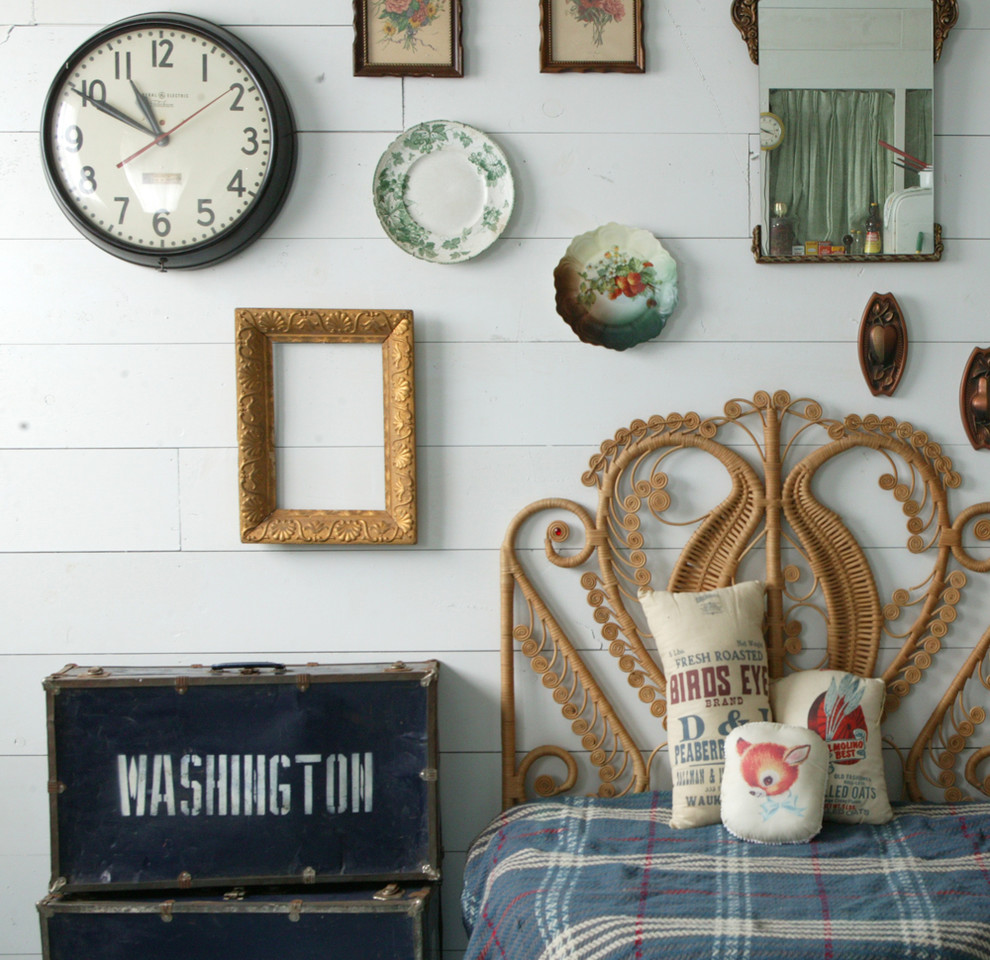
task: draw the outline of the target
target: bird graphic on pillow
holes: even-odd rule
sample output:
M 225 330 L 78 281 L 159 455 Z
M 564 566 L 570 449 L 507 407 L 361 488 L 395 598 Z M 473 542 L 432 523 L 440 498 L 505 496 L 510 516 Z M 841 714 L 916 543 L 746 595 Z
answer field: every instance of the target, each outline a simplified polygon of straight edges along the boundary
M 800 765 L 808 758 L 812 747 L 807 744 L 790 747 L 771 742 L 751 743 L 741 738 L 735 744 L 741 759 L 740 772 L 750 788 L 750 794 L 758 798 L 762 798 L 761 811 L 765 821 L 782 809 L 799 816 L 803 815 L 805 809 L 799 805 L 797 796 L 791 792 L 798 779 Z

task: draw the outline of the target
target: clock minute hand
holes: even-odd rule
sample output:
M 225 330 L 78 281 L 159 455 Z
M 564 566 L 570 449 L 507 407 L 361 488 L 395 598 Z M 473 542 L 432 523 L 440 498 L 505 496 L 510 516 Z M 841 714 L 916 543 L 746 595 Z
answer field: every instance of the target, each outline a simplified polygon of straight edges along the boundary
M 135 94 L 139 107 L 149 124 L 152 133 L 156 135 L 161 130 L 150 103 L 147 99 L 141 92 L 136 83 L 131 78 L 130 83 Z M 168 140 L 167 136 L 159 141 L 159 145 L 163 146 L 167 144 Z
M 144 153 L 152 147 L 162 142 L 182 126 L 232 91 L 235 87 L 231 86 L 210 101 L 166 131 L 158 135 L 146 145 L 116 164 L 117 169 L 122 167 Z
M 143 132 L 155 135 L 158 132 L 150 128 L 140 121 L 126 114 L 117 108 L 106 103 L 88 96 L 81 90 L 74 86 L 69 87 L 83 98 L 84 104 L 88 102 L 98 110 L 118 120 Z

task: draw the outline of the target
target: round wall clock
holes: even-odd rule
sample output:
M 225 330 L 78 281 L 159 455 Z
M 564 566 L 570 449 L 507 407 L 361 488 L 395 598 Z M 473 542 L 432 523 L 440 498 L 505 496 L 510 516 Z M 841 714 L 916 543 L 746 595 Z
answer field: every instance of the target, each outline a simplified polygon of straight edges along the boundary
M 162 269 L 210 265 L 233 254 L 258 237 L 276 215 L 288 193 L 295 166 L 295 131 L 289 103 L 274 74 L 251 48 L 225 30 L 199 18 L 169 13 L 133 17 L 110 25 L 74 51 L 54 79 L 44 104 L 42 140 L 44 170 L 56 199 L 75 227 L 102 249 L 125 260 Z
M 771 112 L 765 112 L 760 114 L 760 142 L 762 150 L 772 150 L 780 145 L 784 136 L 784 124 L 780 117 Z

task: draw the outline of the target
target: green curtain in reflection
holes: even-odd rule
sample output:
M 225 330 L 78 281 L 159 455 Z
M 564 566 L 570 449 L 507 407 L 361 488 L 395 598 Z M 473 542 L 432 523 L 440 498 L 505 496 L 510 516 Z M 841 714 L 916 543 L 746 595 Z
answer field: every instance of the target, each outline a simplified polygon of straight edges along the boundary
M 894 188 L 890 160 L 877 141 L 893 142 L 894 124 L 894 93 L 882 90 L 838 90 L 790 89 L 770 91 L 770 110 L 782 118 L 786 133 L 781 145 L 770 153 L 769 176 L 769 210 L 778 200 L 786 203 L 799 241 L 823 240 L 841 243 L 843 236 L 855 229 L 863 230 L 871 201 L 878 201 L 882 210 L 884 199 Z
M 928 89 L 906 90 L 905 150 L 926 163 L 933 164 L 933 139 L 932 90 Z M 917 173 L 913 171 L 906 171 L 904 177 L 904 187 L 918 186 L 919 180 Z

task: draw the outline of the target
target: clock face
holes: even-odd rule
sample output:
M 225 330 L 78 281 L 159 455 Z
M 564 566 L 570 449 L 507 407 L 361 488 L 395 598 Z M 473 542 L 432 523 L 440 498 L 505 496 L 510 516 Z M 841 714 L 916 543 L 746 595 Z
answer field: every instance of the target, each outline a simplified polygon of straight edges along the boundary
M 249 48 L 224 31 L 199 19 L 175 15 L 151 15 L 123 21 L 106 29 L 74 53 L 52 85 L 46 104 L 42 134 L 46 174 L 63 210 L 83 233 L 110 252 L 134 262 L 165 267 L 197 266 L 223 259 L 253 240 L 274 216 L 288 191 L 295 159 L 294 132 L 287 102 L 273 75 Z
M 783 123 L 779 117 L 772 113 L 767 112 L 760 115 L 760 140 L 762 149 L 769 150 L 776 148 L 782 141 L 784 133 Z

